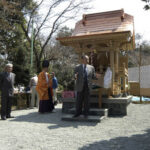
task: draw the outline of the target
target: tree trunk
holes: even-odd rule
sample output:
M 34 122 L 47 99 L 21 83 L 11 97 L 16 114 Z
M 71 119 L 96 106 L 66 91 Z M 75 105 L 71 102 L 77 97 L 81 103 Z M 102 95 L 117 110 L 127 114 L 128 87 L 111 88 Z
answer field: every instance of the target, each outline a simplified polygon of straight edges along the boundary
M 37 73 L 40 73 L 42 69 L 41 66 L 40 61 L 39 59 L 36 63 L 36 65 L 37 69 L 36 67 Z

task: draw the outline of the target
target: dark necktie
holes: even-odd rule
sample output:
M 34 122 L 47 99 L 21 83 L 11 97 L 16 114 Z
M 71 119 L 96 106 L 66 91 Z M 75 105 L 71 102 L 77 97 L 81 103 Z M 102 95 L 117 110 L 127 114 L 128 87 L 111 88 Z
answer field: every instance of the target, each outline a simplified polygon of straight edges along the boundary
M 84 81 L 87 82 L 87 76 L 86 65 L 84 65 Z
M 11 80 L 11 75 L 8 71 L 7 76 L 8 74 L 8 79 Z

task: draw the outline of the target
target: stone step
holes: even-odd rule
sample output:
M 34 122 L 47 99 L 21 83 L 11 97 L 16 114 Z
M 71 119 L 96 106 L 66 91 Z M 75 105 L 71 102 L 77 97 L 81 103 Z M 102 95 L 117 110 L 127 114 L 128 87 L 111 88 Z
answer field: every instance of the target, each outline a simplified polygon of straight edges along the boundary
M 61 98 L 61 101 L 64 102 L 75 103 L 76 102 L 76 98 Z M 90 103 L 98 103 L 98 97 L 90 97 Z
M 78 117 L 74 118 L 73 119 L 73 115 L 69 114 L 65 114 L 62 116 L 62 120 L 65 121 L 72 121 L 85 122 L 93 122 L 97 123 L 100 122 L 105 118 L 107 117 L 104 116 L 89 116 L 86 118 L 85 119 L 83 115 L 82 115 Z
M 89 115 L 99 116 L 103 116 L 107 117 L 108 115 L 108 109 L 101 109 L 103 108 L 99 109 L 95 108 L 90 108 L 89 113 Z M 71 108 L 70 110 L 69 108 L 69 113 L 71 114 L 75 114 L 75 108 Z
M 120 102 L 123 103 L 128 103 L 128 101 L 131 101 L 132 96 L 128 96 L 126 97 L 120 97 L 116 98 L 118 97 L 114 98 L 113 97 L 111 98 L 106 98 L 102 97 L 102 103 L 108 103 L 106 102 L 113 103 L 118 103 L 118 100 L 120 104 Z M 61 99 L 62 103 L 66 102 L 71 103 L 75 103 L 76 101 L 76 99 L 74 98 L 63 98 Z M 91 97 L 90 99 L 90 103 L 98 103 L 98 97 Z

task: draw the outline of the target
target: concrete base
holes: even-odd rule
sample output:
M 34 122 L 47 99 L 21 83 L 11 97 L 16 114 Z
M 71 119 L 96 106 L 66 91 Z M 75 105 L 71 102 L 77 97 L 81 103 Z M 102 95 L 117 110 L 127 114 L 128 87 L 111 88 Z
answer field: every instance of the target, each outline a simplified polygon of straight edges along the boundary
M 76 99 L 74 98 L 63 98 L 61 99 L 62 103 L 62 112 L 65 113 L 70 113 L 70 109 L 74 108 L 75 106 Z
M 128 96 L 128 97 L 115 98 L 103 99 L 102 106 L 104 108 L 108 108 L 109 110 L 108 115 L 111 116 L 119 116 L 119 115 L 123 116 L 127 115 L 127 107 L 131 102 L 132 96 Z
M 127 107 L 131 102 L 132 96 L 127 96 L 127 97 L 111 98 L 102 98 L 102 108 L 107 108 L 109 109 L 108 114 L 110 116 L 114 115 L 116 116 L 123 115 L 121 116 L 127 115 Z M 70 113 L 70 109 L 73 108 L 75 108 L 75 100 L 76 102 L 75 98 L 70 99 L 68 98 L 66 99 L 62 99 L 63 106 L 62 107 L 62 112 L 65 113 Z M 98 108 L 98 97 L 91 97 L 90 104 L 90 108 Z
M 103 116 L 107 117 L 108 115 L 108 109 L 103 109 L 91 108 L 89 112 L 89 115 L 94 116 Z M 71 114 L 75 114 L 75 108 L 73 108 L 69 110 L 70 115 Z

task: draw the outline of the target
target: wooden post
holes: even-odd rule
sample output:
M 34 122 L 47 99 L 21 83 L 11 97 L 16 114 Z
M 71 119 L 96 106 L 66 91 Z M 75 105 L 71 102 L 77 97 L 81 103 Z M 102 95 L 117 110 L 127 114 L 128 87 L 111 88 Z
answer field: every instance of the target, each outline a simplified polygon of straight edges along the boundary
M 123 93 L 126 94 L 126 79 L 125 72 L 126 66 L 124 62 L 123 64 L 123 70 L 124 74 L 123 79 Z
M 126 66 L 127 68 L 126 67 L 127 71 L 127 76 L 126 80 L 127 88 L 126 89 L 128 95 L 129 93 L 129 84 L 128 77 L 129 79 L 128 70 L 128 65 Z M 128 63 L 128 52 L 127 54 L 127 65 Z
M 115 53 L 115 63 L 116 67 L 115 70 L 116 68 L 116 73 L 118 73 L 119 67 L 119 55 L 117 50 Z
M 142 46 L 140 44 L 139 55 L 139 59 L 140 57 L 139 62 L 139 92 L 140 100 L 140 104 L 142 102 L 141 91 L 141 54 Z
M 116 49 L 115 54 L 115 76 L 114 77 L 115 87 L 114 91 L 115 89 L 115 93 L 117 96 L 120 92 L 119 87 L 119 75 L 118 77 L 119 69 L 119 53 Z
M 113 83 L 114 85 L 114 78 L 115 74 L 114 69 L 114 51 L 112 50 L 110 50 L 110 65 L 112 72 L 112 78 L 111 89 L 111 93 L 114 94 Z

